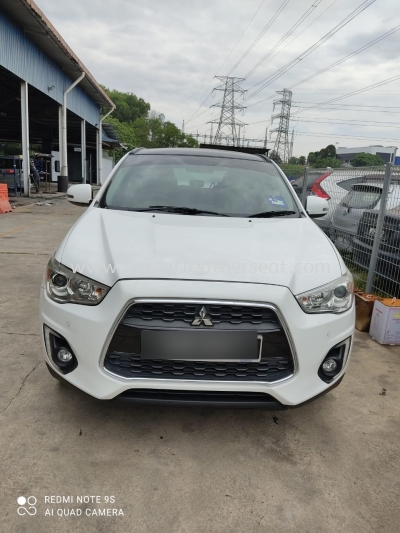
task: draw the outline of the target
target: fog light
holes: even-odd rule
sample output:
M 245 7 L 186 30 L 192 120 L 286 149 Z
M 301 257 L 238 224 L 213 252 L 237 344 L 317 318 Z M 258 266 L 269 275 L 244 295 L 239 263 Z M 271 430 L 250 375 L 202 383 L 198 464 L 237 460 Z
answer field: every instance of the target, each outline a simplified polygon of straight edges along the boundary
M 78 365 L 78 361 L 74 353 L 67 340 L 59 334 L 44 324 L 44 337 L 46 349 L 48 356 L 63 374 L 67 374 L 75 370 Z
M 322 368 L 322 370 L 327 373 L 331 373 L 336 371 L 337 367 L 338 366 L 336 361 L 333 359 L 328 359 L 323 363 Z
M 351 341 L 351 337 L 348 338 L 331 348 L 325 358 L 322 362 L 318 370 L 318 375 L 323 382 L 327 383 L 331 383 L 342 371 L 345 366 L 350 351 Z
M 69 350 L 65 348 L 61 348 L 57 353 L 57 357 L 58 361 L 62 364 L 70 364 L 73 359 L 73 355 Z

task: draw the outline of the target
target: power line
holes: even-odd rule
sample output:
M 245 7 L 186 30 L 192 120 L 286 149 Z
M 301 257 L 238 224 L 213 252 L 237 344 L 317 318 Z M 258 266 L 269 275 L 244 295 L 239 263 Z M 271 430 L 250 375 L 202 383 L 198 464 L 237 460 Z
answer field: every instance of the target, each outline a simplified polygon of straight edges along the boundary
M 333 0 L 333 2 L 318 16 L 312 21 L 301 31 L 292 39 L 284 46 L 281 49 L 271 56 L 271 59 L 276 57 L 285 49 L 292 43 L 297 39 L 312 25 L 324 15 L 326 11 L 327 11 L 339 0 Z
M 351 135 L 346 135 L 335 133 L 330 133 L 308 132 L 304 132 L 296 130 L 296 135 L 312 136 L 325 137 L 330 137 L 328 138 L 337 137 L 350 138 L 364 140 L 372 140 L 377 141 L 375 140 L 383 141 L 396 142 L 400 143 L 400 139 L 387 138 L 377 137 L 357 136 Z
M 332 106 L 349 107 L 356 107 L 369 108 L 390 109 L 400 109 L 400 106 L 384 106 L 374 105 L 354 104 L 331 104 Z M 292 106 L 296 108 L 296 104 L 301 103 L 305 104 L 314 105 L 312 102 L 308 102 L 296 101 L 297 102 L 292 102 Z M 297 106 L 300 107 L 304 107 L 302 106 Z
M 234 46 L 229 53 L 217 71 L 217 72 L 221 70 L 243 37 L 256 16 L 265 2 L 265 0 L 262 0 L 262 1 L 258 8 L 254 14 L 250 21 L 241 35 Z M 202 85 L 201 89 L 197 90 L 188 97 L 183 100 L 182 103 L 183 103 L 193 96 L 198 92 L 203 90 L 209 83 L 210 82 L 206 82 L 206 84 Z M 212 91 L 210 93 L 208 90 L 207 95 L 203 101 L 204 102 L 207 100 Z M 204 103 L 200 104 L 199 108 L 203 105 L 203 104 Z M 198 108 L 197 108 L 195 112 L 196 113 Z
M 313 11 L 321 2 L 323 0 L 316 0 L 306 11 L 300 18 L 288 31 L 259 62 L 244 76 L 246 79 L 269 58 L 274 51 L 298 28 L 301 24 Z
M 258 8 L 254 14 L 250 21 L 241 35 L 234 46 L 233 47 L 224 61 L 217 71 L 218 72 L 220 71 L 227 61 L 241 40 L 245 34 L 251 24 L 258 13 L 265 2 L 265 0 L 262 0 L 262 1 Z
M 278 17 L 285 8 L 290 1 L 291 0 L 284 0 L 283 2 L 270 20 L 267 24 L 252 43 L 242 55 L 240 58 L 230 70 L 228 73 L 229 76 L 245 58 L 250 52 L 258 42 L 265 34 L 273 23 Z
M 305 111 L 306 110 L 314 109 L 324 105 L 332 103 L 342 99 L 350 97 L 370 90 L 375 87 L 378 87 L 397 80 L 400 78 L 400 74 L 392 77 L 381 81 L 377 83 L 363 88 L 333 99 L 312 106 L 305 109 L 301 109 L 292 115 L 296 115 Z
M 249 91 L 261 84 L 264 84 L 247 97 L 246 102 L 258 94 L 277 79 L 290 70 L 332 37 L 356 17 L 377 0 L 366 0 L 348 15 L 339 23 L 320 39 L 297 57 L 289 62 L 283 67 L 268 77 L 262 80 L 249 89 Z
M 355 121 L 337 121 L 337 119 L 321 120 L 297 119 L 298 122 L 303 122 L 324 124 L 341 125 L 360 126 L 364 127 L 370 125 L 374 127 L 380 127 L 390 129 L 400 129 L 400 126 L 394 124 L 400 124 L 398 123 L 384 123 L 377 121 L 361 121 L 363 120 Z
M 390 30 L 379 37 L 368 43 L 352 53 L 324 68 L 310 76 L 290 86 L 289 88 L 292 89 L 322 74 L 344 62 L 349 59 L 357 55 L 370 47 L 386 38 L 390 35 L 400 30 L 400 24 Z
M 368 113 L 377 113 L 381 114 L 384 113 L 395 114 L 399 114 L 400 112 L 400 111 L 375 110 L 355 109 L 350 109 L 343 107 L 328 107 L 322 106 L 318 108 L 318 111 L 323 111 L 328 110 L 353 112 Z M 293 105 L 292 103 L 292 107 L 298 107 L 300 106 Z M 309 108 L 302 108 L 306 110 Z M 396 107 L 392 108 L 396 110 Z

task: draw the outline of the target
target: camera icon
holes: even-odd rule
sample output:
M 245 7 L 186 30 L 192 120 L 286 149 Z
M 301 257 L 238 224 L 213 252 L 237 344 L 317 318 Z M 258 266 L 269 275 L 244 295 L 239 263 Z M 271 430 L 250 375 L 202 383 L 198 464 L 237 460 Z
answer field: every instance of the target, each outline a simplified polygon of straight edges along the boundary
M 19 506 L 17 510 L 17 513 L 21 516 L 28 515 L 32 516 L 36 515 L 37 511 L 36 507 L 37 499 L 37 498 L 33 496 L 29 496 L 28 498 L 21 496 L 17 498 L 17 502 Z

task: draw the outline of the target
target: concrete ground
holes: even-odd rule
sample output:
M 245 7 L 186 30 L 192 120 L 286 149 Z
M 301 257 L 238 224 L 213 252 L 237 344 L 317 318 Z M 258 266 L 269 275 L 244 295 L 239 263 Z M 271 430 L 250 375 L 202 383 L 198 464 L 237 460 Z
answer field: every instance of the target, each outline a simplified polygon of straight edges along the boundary
M 44 364 L 38 325 L 38 297 L 40 282 L 47 261 L 66 232 L 83 211 L 61 198 L 51 206 L 27 205 L 0 217 L 0 372 L 1 531 L 38 533 L 79 531 L 90 532 L 190 533 L 195 532 L 236 533 L 295 532 L 318 533 L 394 533 L 399 531 L 400 516 L 399 495 L 400 393 L 399 389 L 400 347 L 381 347 L 366 334 L 357 333 L 351 364 L 342 384 L 331 393 L 300 409 L 274 413 L 263 411 L 141 407 L 102 404 L 78 391 L 62 386 L 49 375 Z M 37 498 L 36 516 L 24 514 L 29 505 L 17 500 L 20 496 Z M 92 509 L 121 508 L 124 516 L 93 516 Z M 48 496 L 73 496 L 74 503 L 44 503 Z M 75 503 L 78 495 L 101 497 L 102 503 Z M 83 509 L 83 516 L 56 516 L 78 508 Z M 106 497 L 115 497 L 115 503 L 105 503 Z M 45 516 L 46 509 L 53 510 L 54 516 Z

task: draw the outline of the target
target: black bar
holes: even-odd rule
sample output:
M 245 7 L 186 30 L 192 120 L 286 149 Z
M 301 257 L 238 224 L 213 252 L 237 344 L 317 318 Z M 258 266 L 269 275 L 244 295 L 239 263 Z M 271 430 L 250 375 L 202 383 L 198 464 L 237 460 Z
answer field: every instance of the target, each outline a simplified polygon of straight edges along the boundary
M 215 331 L 199 330 L 185 331 L 141 330 L 141 344 L 142 348 L 141 359 L 160 359 L 175 360 L 180 359 L 204 361 L 215 360 L 235 360 L 239 361 L 258 360 L 259 356 L 258 349 L 257 331 Z

